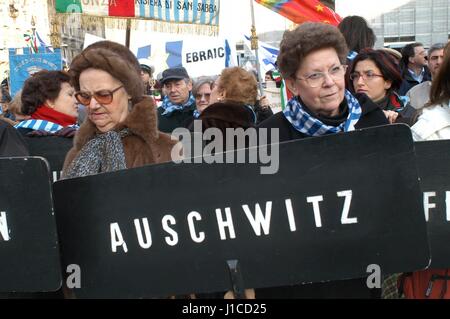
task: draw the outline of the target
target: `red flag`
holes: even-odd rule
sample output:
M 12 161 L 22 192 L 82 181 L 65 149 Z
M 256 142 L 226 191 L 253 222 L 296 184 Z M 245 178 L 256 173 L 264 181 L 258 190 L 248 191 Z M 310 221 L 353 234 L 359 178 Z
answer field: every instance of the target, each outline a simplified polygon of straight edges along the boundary
M 328 23 L 336 26 L 341 22 L 342 18 L 332 10 L 317 0 L 283 0 L 279 1 L 271 0 L 254 0 L 258 3 L 276 12 L 297 24 L 300 24 L 307 21 Z
M 135 17 L 135 5 L 134 0 L 117 0 L 115 1 L 109 1 L 109 16 L 124 17 Z

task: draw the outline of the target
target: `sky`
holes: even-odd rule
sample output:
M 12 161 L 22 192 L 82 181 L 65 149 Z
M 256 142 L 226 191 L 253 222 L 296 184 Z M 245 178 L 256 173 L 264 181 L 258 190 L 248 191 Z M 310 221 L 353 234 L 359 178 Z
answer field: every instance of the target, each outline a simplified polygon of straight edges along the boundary
M 250 0 L 221 0 L 220 24 L 220 35 L 233 39 L 239 40 L 243 33 L 249 34 L 251 26 L 251 19 Z M 360 15 L 368 19 L 373 18 L 385 12 L 387 12 L 410 1 L 410 0 L 336 0 L 336 11 L 343 17 L 350 15 Z M 255 22 L 257 33 L 261 33 L 274 30 L 285 30 L 289 25 L 289 21 L 280 15 L 263 6 L 254 2 Z

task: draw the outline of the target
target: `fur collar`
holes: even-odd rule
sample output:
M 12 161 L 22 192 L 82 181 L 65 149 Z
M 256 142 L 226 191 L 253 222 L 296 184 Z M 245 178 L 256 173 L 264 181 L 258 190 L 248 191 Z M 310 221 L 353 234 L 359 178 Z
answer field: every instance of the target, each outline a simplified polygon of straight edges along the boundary
M 131 111 L 128 115 L 124 122 L 116 126 L 115 130 L 119 131 L 124 128 L 128 128 L 133 134 L 142 137 L 147 142 L 153 142 L 159 138 L 159 134 L 157 122 L 156 104 L 152 98 L 148 97 L 144 97 L 141 101 L 133 106 Z M 76 149 L 80 149 L 99 132 L 93 122 L 91 122 L 88 117 L 80 127 L 75 137 L 74 144 Z
M 230 101 L 224 102 L 218 102 L 213 104 L 208 107 L 201 113 L 200 118 L 202 120 L 207 120 L 211 119 L 234 123 L 239 127 L 247 127 L 252 126 L 254 121 L 252 111 L 246 106 L 244 104 Z

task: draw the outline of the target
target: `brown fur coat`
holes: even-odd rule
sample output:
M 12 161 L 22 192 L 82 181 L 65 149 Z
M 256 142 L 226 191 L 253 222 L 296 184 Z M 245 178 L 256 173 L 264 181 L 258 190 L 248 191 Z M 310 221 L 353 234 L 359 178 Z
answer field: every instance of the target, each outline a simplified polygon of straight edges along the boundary
M 156 107 L 153 99 L 146 97 L 140 102 L 134 105 L 131 111 L 124 122 L 120 124 L 114 129 L 118 131 L 124 128 L 128 128 L 132 134 L 123 138 L 122 140 L 126 161 L 127 168 L 132 168 L 150 164 L 166 162 L 171 161 L 171 153 L 173 146 L 178 142 L 171 139 L 170 135 L 158 131 Z M 68 166 L 76 157 L 84 145 L 98 133 L 95 125 L 87 118 L 81 126 L 74 139 L 74 145 L 66 156 L 63 170 L 64 174 Z

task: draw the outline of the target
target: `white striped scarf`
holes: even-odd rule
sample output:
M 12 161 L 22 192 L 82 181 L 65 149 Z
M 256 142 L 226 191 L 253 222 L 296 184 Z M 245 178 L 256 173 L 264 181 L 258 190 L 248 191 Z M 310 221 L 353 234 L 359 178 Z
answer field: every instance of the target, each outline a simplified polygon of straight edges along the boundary
M 54 133 L 64 128 L 60 125 L 46 120 L 34 119 L 30 119 L 28 120 L 22 121 L 14 126 L 16 129 L 21 128 L 36 130 L 45 131 L 50 133 Z M 78 126 L 76 125 L 71 125 L 70 127 L 78 128 Z

